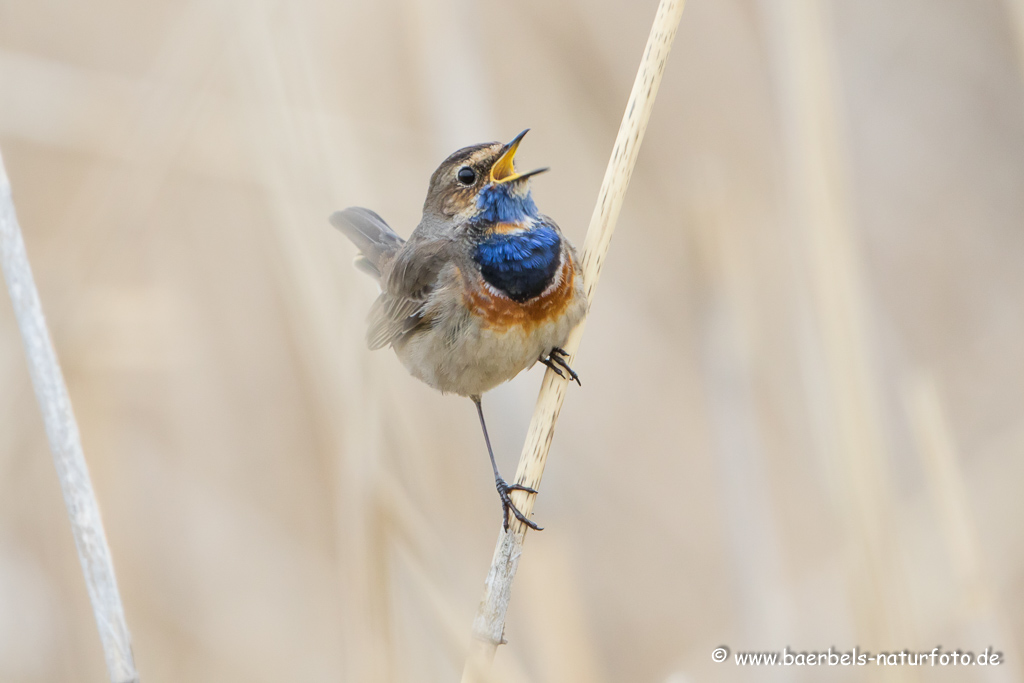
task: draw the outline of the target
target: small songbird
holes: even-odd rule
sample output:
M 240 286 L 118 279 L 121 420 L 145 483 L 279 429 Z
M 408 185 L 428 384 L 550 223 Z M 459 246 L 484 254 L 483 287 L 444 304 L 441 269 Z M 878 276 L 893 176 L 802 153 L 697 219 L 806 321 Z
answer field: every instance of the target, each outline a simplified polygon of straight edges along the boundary
M 584 318 L 587 307 L 578 257 L 553 220 L 539 213 L 530 193 L 529 178 L 548 169 L 517 173 L 512 162 L 526 130 L 507 143 L 486 143 L 463 148 L 447 158 L 432 175 L 420 222 L 406 242 L 373 211 L 355 206 L 333 214 L 329 221 L 353 241 L 360 251 L 355 265 L 376 279 L 382 291 L 369 312 L 367 340 L 370 350 L 391 346 L 410 374 L 442 392 L 469 397 L 475 403 L 503 509 L 504 528 L 508 530 L 509 512 L 530 528 L 541 529 L 512 505 L 510 490 L 537 491 L 518 484 L 508 484 L 499 474 L 484 419 L 480 395 L 540 361 L 562 377 L 579 382 L 578 375 L 568 366 L 562 347 L 571 329 Z

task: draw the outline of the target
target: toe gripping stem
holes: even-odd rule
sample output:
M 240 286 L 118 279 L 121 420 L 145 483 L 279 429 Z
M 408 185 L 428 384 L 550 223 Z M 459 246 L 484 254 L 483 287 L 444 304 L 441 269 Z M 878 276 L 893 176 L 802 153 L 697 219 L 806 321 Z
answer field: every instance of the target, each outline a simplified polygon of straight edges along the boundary
M 539 362 L 552 370 L 562 378 L 566 378 L 566 373 L 568 373 L 569 382 L 574 381 L 581 387 L 581 382 L 579 376 L 568 364 L 567 359 L 569 354 L 564 350 L 558 347 L 553 347 L 547 358 L 538 358 Z
M 509 515 L 510 511 L 520 522 L 539 532 L 542 528 L 527 518 L 513 503 L 510 496 L 510 491 L 519 490 L 532 494 L 536 494 L 537 490 L 520 484 L 508 484 L 500 475 L 494 456 L 484 418 L 480 395 L 470 396 L 476 407 L 491 464 L 496 486 L 501 502 L 503 510 L 503 528 L 507 532 L 509 528 Z
M 496 488 L 502 503 L 503 511 L 503 526 L 506 533 L 509 528 L 509 513 L 511 512 L 520 522 L 533 529 L 539 531 L 544 529 L 534 522 L 527 518 L 513 503 L 510 496 L 510 491 L 519 490 L 534 494 L 538 493 L 535 489 L 519 484 L 509 484 L 500 477 L 496 479 Z

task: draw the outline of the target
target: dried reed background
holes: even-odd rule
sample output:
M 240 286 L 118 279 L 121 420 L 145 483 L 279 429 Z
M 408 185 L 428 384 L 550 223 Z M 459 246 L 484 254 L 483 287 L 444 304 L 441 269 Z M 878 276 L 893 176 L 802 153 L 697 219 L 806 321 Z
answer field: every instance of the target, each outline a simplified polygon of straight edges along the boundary
M 502 681 L 1023 680 L 1024 630 L 1024 220 L 1024 11 L 1019 0 L 690 1 L 687 7 L 577 364 L 585 381 L 564 407 L 536 514 L 548 530 L 530 537 L 494 670 Z M 364 351 L 362 320 L 374 290 L 350 265 L 351 249 L 325 222 L 331 210 L 356 203 L 376 208 L 404 234 L 416 223 L 429 172 L 454 147 L 531 128 L 522 160 L 555 169 L 535 183 L 537 202 L 580 242 L 656 2 L 294 2 L 77 3 L 0 1 L 0 142 L 44 306 L 71 390 L 118 574 L 143 681 L 455 681 L 500 517 L 471 404 L 437 395 L 406 376 L 392 356 Z M 103 659 L 9 303 L 0 301 L 0 681 L 103 681 Z M 999 670 L 743 670 L 711 662 L 710 650 L 723 642 L 734 649 L 998 647 L 1012 659 Z M 541 375 L 533 371 L 484 399 L 500 459 L 513 468 Z

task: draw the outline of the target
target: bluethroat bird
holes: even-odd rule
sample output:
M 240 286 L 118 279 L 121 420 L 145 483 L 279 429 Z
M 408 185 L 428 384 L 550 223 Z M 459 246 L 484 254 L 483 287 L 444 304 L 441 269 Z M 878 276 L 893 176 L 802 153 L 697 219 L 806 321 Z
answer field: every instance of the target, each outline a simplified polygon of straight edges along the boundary
M 514 167 L 514 156 L 527 130 L 508 143 L 485 143 L 466 147 L 450 155 L 432 175 L 420 222 L 406 242 L 373 211 L 355 206 L 333 214 L 329 220 L 359 247 L 356 266 L 376 279 L 381 290 L 369 313 L 367 339 L 370 350 L 391 346 L 410 374 L 442 392 L 469 397 L 476 406 L 503 510 L 503 524 L 507 531 L 510 513 L 530 528 L 541 529 L 514 506 L 509 495 L 510 490 L 537 491 L 518 484 L 509 484 L 500 476 L 487 432 L 480 395 L 538 362 L 579 383 L 578 375 L 569 367 L 562 347 L 571 329 L 585 316 L 587 305 L 578 257 L 553 220 L 540 213 L 530 194 L 529 179 L 548 168 L 518 174 Z

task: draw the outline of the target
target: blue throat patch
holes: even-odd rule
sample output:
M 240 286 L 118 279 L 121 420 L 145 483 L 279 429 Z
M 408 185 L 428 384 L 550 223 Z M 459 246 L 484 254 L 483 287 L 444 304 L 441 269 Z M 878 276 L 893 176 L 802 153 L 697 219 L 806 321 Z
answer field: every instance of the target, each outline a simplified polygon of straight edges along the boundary
M 513 194 L 508 184 L 491 185 L 483 188 L 477 196 L 477 204 L 479 211 L 474 220 L 484 223 L 520 223 L 529 218 L 539 218 L 539 213 L 530 193 L 523 197 Z
M 552 281 L 559 265 L 561 246 L 561 240 L 556 230 L 546 224 L 540 223 L 534 228 L 521 232 L 505 234 L 495 233 L 488 235 L 476 245 L 473 255 L 474 260 L 479 264 L 482 276 L 488 283 L 505 293 L 509 298 L 521 303 L 540 295 Z

